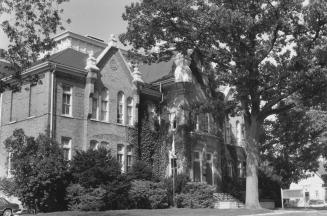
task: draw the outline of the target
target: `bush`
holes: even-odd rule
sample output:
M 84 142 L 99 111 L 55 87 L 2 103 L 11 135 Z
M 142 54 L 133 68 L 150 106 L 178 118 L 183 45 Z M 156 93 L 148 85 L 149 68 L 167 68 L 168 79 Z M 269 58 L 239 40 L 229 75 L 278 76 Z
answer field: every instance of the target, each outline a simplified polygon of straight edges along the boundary
M 106 190 L 101 187 L 87 189 L 79 184 L 71 184 L 67 189 L 67 195 L 66 199 L 68 202 L 68 206 L 69 210 L 78 211 L 95 211 L 104 210 L 105 208 L 105 204 L 104 199 L 106 192 Z
M 103 148 L 98 149 L 100 150 L 94 150 L 90 149 L 87 151 L 77 151 L 71 162 L 71 166 L 70 170 L 72 174 L 74 183 L 80 184 L 84 187 L 89 188 L 95 188 L 101 185 L 105 185 L 117 179 L 121 172 L 121 166 L 115 158 L 111 156 L 110 151 Z
M 69 191 L 70 195 L 67 199 L 69 200 L 70 209 L 75 210 L 83 210 L 87 211 L 92 210 L 99 210 L 122 209 L 129 207 L 128 192 L 130 188 L 130 183 L 125 175 L 121 173 L 121 166 L 115 158 L 111 156 L 110 151 L 105 149 L 91 150 L 85 151 L 87 152 L 80 151 L 76 153 L 71 163 L 71 171 L 73 178 L 73 182 L 80 186 L 72 186 Z M 92 197 L 95 201 L 91 201 Z M 82 194 L 86 192 L 86 195 Z
M 142 161 L 136 161 L 132 166 L 131 170 L 128 172 L 128 176 L 130 180 L 136 180 L 134 179 L 143 180 L 152 180 L 153 177 L 152 168 L 147 165 L 148 164 Z
M 183 173 L 179 174 L 177 174 L 175 178 L 175 194 L 177 194 L 181 193 L 184 189 L 187 183 L 190 182 L 190 179 L 188 175 Z M 172 177 L 171 177 L 164 179 L 165 188 L 167 188 L 168 194 L 168 202 L 171 207 L 174 203 L 173 202 L 173 181 Z
M 178 208 L 186 208 L 184 207 L 193 208 L 204 208 L 213 207 L 214 200 L 213 195 L 215 191 L 215 187 L 204 183 L 192 182 L 188 182 L 184 188 L 182 193 L 176 195 L 176 204 Z
M 31 209 L 35 209 L 42 212 L 59 211 L 66 209 L 65 194 L 66 196 L 66 188 L 69 184 L 70 175 L 67 167 L 67 162 L 64 160 L 63 151 L 57 142 L 49 138 L 49 135 L 41 134 L 36 138 L 26 136 L 21 128 L 14 131 L 12 136 L 5 140 L 5 146 L 7 151 L 11 153 L 12 157 L 12 164 L 13 184 L 19 187 L 14 187 L 14 191 L 9 192 L 17 196 L 23 205 Z
M 105 200 L 106 206 L 105 208 L 109 210 L 122 209 L 126 209 L 130 207 L 131 206 L 129 198 L 129 193 L 128 193 L 131 187 L 131 183 L 130 182 L 125 175 L 120 175 L 116 180 L 105 185 L 103 187 L 106 191 Z
M 167 208 L 168 206 L 168 202 L 167 191 L 162 182 L 157 183 L 149 181 L 136 180 L 131 183 L 131 188 L 129 192 L 129 198 L 132 202 L 132 207 L 136 208 L 149 209 Z

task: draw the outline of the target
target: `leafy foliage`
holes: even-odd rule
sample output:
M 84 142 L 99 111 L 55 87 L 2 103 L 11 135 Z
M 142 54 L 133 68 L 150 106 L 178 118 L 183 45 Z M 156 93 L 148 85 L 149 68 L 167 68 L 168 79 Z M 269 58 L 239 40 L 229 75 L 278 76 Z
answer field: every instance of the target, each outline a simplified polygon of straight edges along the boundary
M 84 187 L 79 184 L 73 184 L 68 187 L 67 188 L 67 195 L 66 199 L 68 202 L 68 209 L 74 211 L 96 211 L 103 210 L 105 207 L 104 199 L 106 192 L 106 190 L 100 187 L 96 188 L 88 188 L 88 189 Z
M 190 182 L 190 179 L 188 175 L 187 174 L 181 173 L 182 174 L 177 174 L 175 177 L 175 185 L 174 189 L 175 194 L 180 194 L 184 189 L 187 183 Z M 174 205 L 173 192 L 173 181 L 172 177 L 170 177 L 163 180 L 163 182 L 167 189 L 168 195 L 168 202 L 170 206 L 172 206 Z
M 129 177 L 121 173 L 121 166 L 116 158 L 112 157 L 109 150 L 102 148 L 96 150 L 89 149 L 88 151 L 78 151 L 71 161 L 70 171 L 73 177 L 74 184 L 67 189 L 69 194 L 68 199 L 70 208 L 74 209 L 87 210 L 85 211 L 94 210 L 124 209 L 129 207 L 128 192 L 130 188 L 130 184 Z M 98 202 L 94 201 L 98 199 Z
M 327 114 L 325 111 L 313 110 L 293 109 L 288 112 L 278 115 L 276 120 L 271 122 L 267 122 L 268 132 L 266 142 L 261 148 L 262 156 L 262 160 L 266 162 L 262 164 L 262 170 L 269 176 L 276 175 L 281 178 L 279 180 L 284 188 L 288 188 L 292 182 L 296 182 L 305 177 L 307 171 L 317 171 L 319 164 L 318 160 L 320 156 L 325 156 L 327 151 L 326 146 L 327 118 Z
M 144 0 L 127 7 L 123 17 L 128 23 L 127 33 L 120 35 L 120 40 L 125 43 L 130 43 L 134 48 L 134 52 L 142 51 L 148 61 L 162 61 L 169 60 L 177 51 L 186 56 L 192 52 L 201 57 L 201 63 L 208 68 L 214 63 L 215 69 L 211 80 L 215 86 L 232 86 L 235 90 L 233 97 L 237 109 L 244 114 L 246 138 L 247 166 L 247 184 L 246 206 L 253 208 L 258 208 L 258 180 L 259 148 L 262 143 L 260 137 L 264 134 L 263 125 L 265 119 L 270 115 L 282 113 L 298 105 L 294 98 L 309 102 L 308 104 L 314 105 L 324 97 L 320 92 L 326 92 L 326 56 L 327 16 L 326 12 L 327 5 L 326 1 L 312 0 L 305 6 L 301 0 L 282 1 L 278 0 L 273 2 L 265 0 L 258 1 L 238 0 L 197 0 L 193 1 L 185 0 Z
M 176 199 L 177 207 L 182 208 L 188 207 L 189 208 L 204 208 L 213 207 L 213 201 L 214 203 L 213 194 L 215 190 L 215 187 L 207 184 L 205 183 L 194 182 L 190 182 L 188 183 L 187 183 L 182 193 L 176 195 Z
M 94 150 L 90 149 L 86 151 L 77 151 L 71 162 L 70 169 L 71 174 L 72 172 L 73 181 L 82 185 L 82 186 L 87 188 L 92 187 L 94 188 L 103 184 L 106 184 L 113 181 L 117 179 L 121 172 L 121 166 L 117 160 L 111 155 L 109 150 L 102 148 L 98 150 Z
M 13 135 L 5 140 L 5 146 L 8 152 L 12 153 L 12 164 L 13 168 L 12 172 L 13 176 L 13 180 L 16 186 L 14 194 L 18 197 L 23 204 L 30 208 L 45 212 L 51 211 L 66 210 L 65 195 L 65 189 L 69 182 L 70 176 L 67 167 L 67 163 L 64 159 L 62 150 L 58 144 L 58 143 L 50 139 L 46 134 L 41 134 L 35 139 L 32 137 L 27 137 L 21 129 L 18 129 L 13 132 Z
M 149 209 L 167 208 L 168 206 L 168 202 L 167 191 L 163 184 L 164 183 L 156 183 L 149 181 L 136 180 L 131 183 L 132 184 L 131 188 L 129 192 L 129 197 L 135 208 L 151 208 Z
M 129 178 L 132 179 L 147 180 L 151 180 L 153 177 L 152 168 L 147 165 L 148 164 L 143 161 L 136 161 L 132 166 L 132 168 L 130 172 L 128 174 Z
M 64 30 L 63 25 L 60 15 L 63 11 L 59 6 L 64 2 L 69 0 L 36 0 L 32 1 L 26 0 L 19 1 L 1 0 L 0 15 L 3 19 L 4 18 L 0 26 L 5 34 L 9 37 L 10 43 L 8 50 L 4 53 L 6 58 L 11 64 L 10 68 L 16 72 L 16 78 L 20 78 L 21 71 L 30 66 L 32 62 L 35 62 L 41 53 L 51 49 L 54 45 L 54 41 L 49 37 L 56 33 L 58 29 Z M 71 20 L 67 20 L 68 24 Z
M 0 178 L 0 191 L 5 194 L 3 195 L 10 196 L 15 196 L 16 188 L 17 187 L 14 180 L 10 178 Z

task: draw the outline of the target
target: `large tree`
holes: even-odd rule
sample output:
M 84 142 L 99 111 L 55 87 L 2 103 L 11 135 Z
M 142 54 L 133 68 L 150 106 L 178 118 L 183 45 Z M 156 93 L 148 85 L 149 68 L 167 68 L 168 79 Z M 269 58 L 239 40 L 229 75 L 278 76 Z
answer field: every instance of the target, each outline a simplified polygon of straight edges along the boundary
M 63 10 L 59 5 L 69 0 L 22 0 L 18 1 L 12 0 L 0 0 L 0 20 L 1 22 L 0 27 L 1 29 L 9 39 L 10 43 L 7 50 L 0 57 L 4 57 L 9 62 L 8 69 L 13 71 L 18 81 L 20 81 L 21 72 L 38 59 L 39 55 L 49 50 L 55 45 L 51 38 L 57 31 L 59 29 L 63 30 L 63 24 L 61 16 L 60 16 Z M 1 82 L 0 88 L 2 91 L 5 83 Z M 0 74 L 0 78 L 1 78 L 9 74 Z
M 318 171 L 321 162 L 319 160 L 320 157 L 325 157 L 327 148 L 326 142 L 327 128 L 327 112 L 320 110 L 294 108 L 286 112 L 282 113 L 276 116 L 276 119 L 265 122 L 266 130 L 266 138 L 264 144 L 260 147 L 261 156 L 261 160 L 265 162 L 260 165 L 262 169 L 267 172 L 268 176 L 278 176 L 282 187 L 284 188 L 288 188 L 292 182 L 296 182 L 308 176 L 308 171 Z
M 326 43 L 327 3 L 322 0 L 313 0 L 304 4 L 304 0 L 155 0 L 144 0 L 126 7 L 126 11 L 122 18 L 128 22 L 127 32 L 120 36 L 121 41 L 131 44 L 135 51 L 140 51 L 152 60 L 165 60 L 171 57 L 176 50 L 186 55 L 190 49 L 202 56 L 205 63 L 215 63 L 215 83 L 222 85 L 234 86 L 236 90 L 235 97 L 244 116 L 245 124 L 247 163 L 246 192 L 246 207 L 251 208 L 259 208 L 258 185 L 258 175 L 260 138 L 263 132 L 263 122 L 268 116 L 281 113 L 288 110 L 296 105 L 295 101 L 304 97 L 309 98 L 313 95 L 322 91 L 326 84 L 326 70 L 327 50 Z

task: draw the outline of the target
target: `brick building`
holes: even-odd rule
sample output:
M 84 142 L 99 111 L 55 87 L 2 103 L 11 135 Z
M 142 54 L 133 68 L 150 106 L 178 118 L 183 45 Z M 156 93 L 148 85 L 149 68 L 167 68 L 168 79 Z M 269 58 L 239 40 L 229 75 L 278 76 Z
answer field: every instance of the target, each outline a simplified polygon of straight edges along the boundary
M 123 172 L 128 170 L 141 150 L 136 148 L 142 141 L 141 132 L 143 123 L 148 122 L 151 127 L 165 128 L 162 142 L 166 147 L 160 154 L 167 158 L 161 164 L 161 172 L 165 176 L 183 172 L 188 173 L 193 181 L 202 181 L 219 186 L 222 179 L 222 173 L 226 172 L 232 176 L 244 177 L 243 169 L 245 158 L 242 149 L 242 117 L 226 118 L 225 128 L 223 134 L 225 142 L 216 135 L 217 127 L 211 113 L 201 113 L 192 118 L 192 104 L 206 101 L 209 96 L 204 87 L 207 83 L 207 75 L 202 66 L 200 61 L 194 53 L 188 57 L 177 54 L 171 61 L 148 65 L 140 65 L 132 64 L 132 60 L 127 57 L 126 52 L 117 45 L 117 41 L 113 37 L 107 43 L 89 36 L 83 36 L 70 32 L 64 32 L 54 38 L 57 44 L 50 57 L 37 63 L 24 73 L 22 77 L 38 76 L 38 82 L 25 82 L 19 90 L 7 90 L 1 95 L 0 138 L 1 143 L 12 134 L 14 129 L 22 128 L 28 136 L 36 136 L 48 129 L 50 133 L 64 148 L 65 156 L 69 161 L 77 150 L 95 149 L 100 146 L 109 148 L 121 163 Z M 4 146 L 0 144 L 0 177 L 10 174 L 10 164 Z M 227 154 L 229 163 L 222 165 L 222 154 Z M 229 94 L 227 89 L 225 93 L 227 100 Z M 137 134 L 136 140 L 132 135 Z

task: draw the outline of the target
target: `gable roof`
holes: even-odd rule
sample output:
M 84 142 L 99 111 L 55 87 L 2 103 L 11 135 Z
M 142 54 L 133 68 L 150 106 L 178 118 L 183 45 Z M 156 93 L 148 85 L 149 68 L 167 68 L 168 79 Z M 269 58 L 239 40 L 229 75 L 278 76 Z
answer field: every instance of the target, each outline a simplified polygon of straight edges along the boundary
M 88 57 L 88 55 L 84 53 L 82 53 L 71 48 L 67 48 L 67 49 L 61 51 L 50 56 L 48 60 L 52 62 L 75 68 L 82 70 L 85 70 L 86 65 L 86 61 Z
M 162 62 L 149 64 L 144 64 L 139 66 L 139 69 L 142 73 L 142 77 L 145 83 L 152 83 L 161 79 L 167 77 L 172 74 L 173 64 L 174 66 L 174 62 L 172 59 L 166 62 Z

